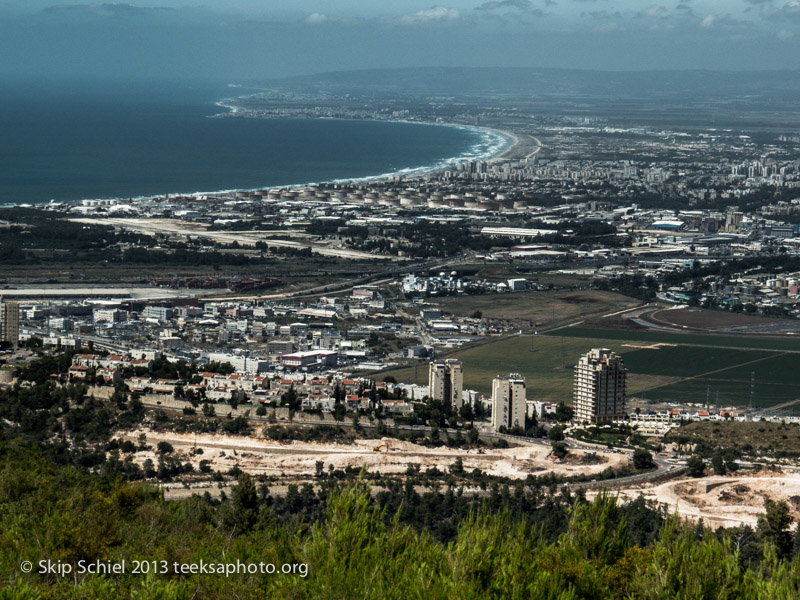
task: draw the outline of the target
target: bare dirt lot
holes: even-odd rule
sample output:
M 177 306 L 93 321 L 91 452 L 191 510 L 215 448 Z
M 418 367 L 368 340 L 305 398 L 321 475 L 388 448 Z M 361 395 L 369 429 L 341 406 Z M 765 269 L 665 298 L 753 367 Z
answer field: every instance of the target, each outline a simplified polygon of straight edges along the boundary
M 165 433 L 136 430 L 119 437 L 136 442 L 140 433 L 145 433 L 148 445 L 155 448 L 159 442 L 166 441 L 174 447 L 174 455 L 183 462 L 190 462 L 198 469 L 200 460 L 208 460 L 213 470 L 226 472 L 236 465 L 245 472 L 297 479 L 308 478 L 314 476 L 317 461 L 322 461 L 326 472 L 331 464 L 335 469 L 366 467 L 370 471 L 384 473 L 404 473 L 410 464 L 419 465 L 422 470 L 435 467 L 444 472 L 460 456 L 466 470 L 480 469 L 487 474 L 523 479 L 529 474 L 542 475 L 550 473 L 563 476 L 597 473 L 609 467 L 618 467 L 628 463 L 627 455 L 599 453 L 592 458 L 586 451 L 573 449 L 564 462 L 554 462 L 548 458 L 550 448 L 549 444 L 540 443 L 503 449 L 456 449 L 445 447 L 426 447 L 391 438 L 357 440 L 351 444 L 343 444 L 293 441 L 281 442 L 251 437 Z M 140 464 L 149 458 L 156 462 L 158 456 L 152 451 L 136 453 L 136 461 Z M 194 447 L 202 449 L 202 454 L 193 453 Z
M 540 322 L 546 327 L 556 322 L 584 317 L 588 315 L 602 315 L 610 312 L 632 308 L 641 303 L 637 300 L 611 292 L 595 290 L 571 290 L 569 291 L 535 291 L 462 297 L 448 297 L 436 299 L 443 311 L 459 316 L 470 316 L 476 311 L 481 311 L 483 318 Z
M 671 512 L 677 512 L 680 516 L 695 520 L 703 519 L 704 523 L 713 527 L 728 527 L 746 524 L 755 527 L 759 515 L 763 513 L 766 500 L 778 501 L 783 500 L 789 503 L 794 519 L 800 518 L 800 475 L 789 471 L 777 471 L 744 476 L 718 476 L 695 479 L 683 479 L 671 481 L 658 485 L 623 489 L 619 492 L 621 497 L 632 499 L 640 495 L 668 506 Z
M 316 253 L 350 259 L 364 259 L 401 260 L 396 257 L 375 254 L 343 248 L 329 248 L 324 245 L 307 241 L 307 235 L 303 232 L 292 231 L 288 232 L 297 239 L 289 240 L 272 238 L 276 231 L 259 232 L 255 231 L 211 231 L 206 226 L 194 222 L 172 219 L 116 218 L 75 218 L 70 221 L 104 225 L 110 225 L 132 231 L 137 231 L 151 235 L 161 233 L 175 238 L 198 237 L 225 244 L 236 242 L 241 246 L 253 247 L 260 240 L 271 246 L 302 248 L 310 248 Z

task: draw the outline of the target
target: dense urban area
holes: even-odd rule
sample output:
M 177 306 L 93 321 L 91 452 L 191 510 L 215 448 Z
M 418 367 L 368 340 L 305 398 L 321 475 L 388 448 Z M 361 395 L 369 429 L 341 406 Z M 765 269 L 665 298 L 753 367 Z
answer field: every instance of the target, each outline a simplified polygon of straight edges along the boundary
M 800 134 L 794 123 L 719 118 L 714 127 L 605 110 L 557 112 L 506 98 L 360 97 L 350 94 L 267 90 L 225 103 L 228 118 L 321 118 L 398 120 L 487 128 L 509 140 L 502 154 L 409 176 L 224 193 L 182 194 L 0 208 L 0 451 L 5 463 L 0 486 L 0 514 L 16 516 L 0 535 L 4 564 L 41 560 L 105 562 L 138 555 L 165 562 L 169 595 L 141 597 L 345 597 L 400 597 L 424 580 L 435 597 L 494 597 L 504 571 L 516 597 L 633 598 L 654 597 L 794 597 L 800 548 L 800 479 L 800 382 L 796 375 L 800 328 Z M 230 582 L 182 577 L 179 563 L 246 560 L 257 542 L 275 564 L 303 563 L 309 571 L 270 579 L 251 574 Z M 100 595 L 103 577 L 35 577 L 13 581 L 9 598 L 72 597 L 83 586 Z M 64 509 L 61 522 L 34 501 L 45 496 Z M 141 583 L 127 574 L 112 574 L 114 583 L 132 590 Z M 420 574 L 400 573 L 405 555 Z M 545 590 L 572 590 L 573 596 L 548 595 Z

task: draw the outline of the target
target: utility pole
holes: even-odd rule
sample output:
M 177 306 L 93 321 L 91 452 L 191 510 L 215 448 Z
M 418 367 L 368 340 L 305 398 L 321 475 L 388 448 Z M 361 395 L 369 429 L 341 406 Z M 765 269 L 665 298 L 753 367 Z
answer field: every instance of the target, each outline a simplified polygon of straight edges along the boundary
M 750 391 L 749 408 L 752 412 L 754 409 L 754 403 L 755 381 L 755 372 L 751 372 L 751 382 Z

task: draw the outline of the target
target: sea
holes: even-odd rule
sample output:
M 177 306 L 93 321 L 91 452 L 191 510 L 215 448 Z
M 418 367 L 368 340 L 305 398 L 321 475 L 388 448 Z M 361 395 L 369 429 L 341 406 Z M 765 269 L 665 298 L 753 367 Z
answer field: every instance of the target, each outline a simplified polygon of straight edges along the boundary
M 168 194 L 255 189 L 340 180 L 370 179 L 399 173 L 409 175 L 498 154 L 511 140 L 487 129 L 415 123 L 355 120 L 217 118 L 228 110 L 218 102 L 257 91 L 216 82 L 43 81 L 17 80 L 5 82 L 0 98 L 0 204 L 34 204 L 104 198 L 134 198 Z

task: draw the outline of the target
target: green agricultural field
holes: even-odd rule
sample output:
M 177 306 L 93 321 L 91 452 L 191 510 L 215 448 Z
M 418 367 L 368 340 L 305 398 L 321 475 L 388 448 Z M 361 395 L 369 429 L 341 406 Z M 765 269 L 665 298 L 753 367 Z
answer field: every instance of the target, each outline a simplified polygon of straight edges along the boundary
M 625 364 L 630 372 L 655 375 L 664 375 L 676 377 L 690 377 L 752 363 L 754 370 L 759 362 L 779 355 L 780 353 L 764 351 L 698 347 L 694 346 L 663 346 L 657 349 L 646 349 L 636 350 L 623 347 Z
M 607 347 L 622 355 L 628 370 L 628 394 L 654 401 L 690 403 L 704 403 L 708 396 L 712 403 L 727 406 L 746 406 L 750 403 L 751 372 L 755 378 L 753 401 L 756 406 L 769 407 L 790 403 L 800 398 L 800 342 L 778 339 L 631 331 L 619 331 L 579 328 L 566 328 L 544 336 L 514 336 L 491 341 L 447 355 L 463 362 L 465 387 L 490 395 L 492 379 L 499 374 L 518 373 L 525 377 L 529 397 L 549 401 L 572 401 L 573 366 L 581 355 L 596 347 Z M 415 381 L 414 367 L 387 371 L 381 375 L 392 375 L 400 382 Z M 416 383 L 427 384 L 428 362 L 420 361 L 416 370 Z M 665 345 L 642 349 L 643 342 Z
M 650 400 L 704 403 L 708 395 L 712 404 L 746 406 L 750 403 L 751 373 L 756 381 L 753 390 L 753 404 L 758 407 L 770 407 L 790 403 L 800 399 L 800 374 L 797 369 L 800 358 L 795 354 L 784 354 L 776 353 L 772 356 L 749 364 L 742 364 L 730 368 L 645 391 L 642 395 Z M 752 353 L 742 352 L 748 356 Z
M 573 367 L 580 356 L 594 347 L 604 345 L 618 352 L 625 350 L 620 344 L 607 344 L 602 340 L 591 340 L 536 336 L 515 336 L 500 339 L 448 355 L 462 361 L 464 374 L 464 386 L 490 395 L 492 381 L 495 376 L 511 373 L 518 373 L 525 377 L 529 399 L 572 402 Z M 672 381 L 672 378 L 648 375 L 629 374 L 628 387 L 632 393 Z M 376 377 L 392 375 L 400 382 L 414 382 L 414 367 L 387 371 Z M 427 385 L 428 361 L 420 361 L 416 373 L 416 384 Z
M 607 330 L 575 327 L 562 329 L 549 334 L 587 340 L 610 347 L 620 346 L 630 378 L 634 374 L 683 378 L 677 381 L 664 382 L 653 388 L 630 386 L 630 393 L 654 401 L 690 403 L 705 403 L 707 398 L 714 404 L 725 406 L 747 406 L 750 402 L 751 373 L 755 379 L 753 402 L 756 407 L 770 407 L 792 402 L 800 398 L 800 371 L 797 367 L 800 362 L 800 340 L 675 333 L 656 331 Z M 656 349 L 636 349 L 629 346 L 642 343 L 667 344 Z
M 549 335 L 597 340 L 659 343 L 727 348 L 778 350 L 793 352 L 800 352 L 800 340 L 759 337 L 749 337 L 729 335 L 714 335 L 673 333 L 655 330 L 618 330 L 577 327 L 567 327 L 550 333 Z

